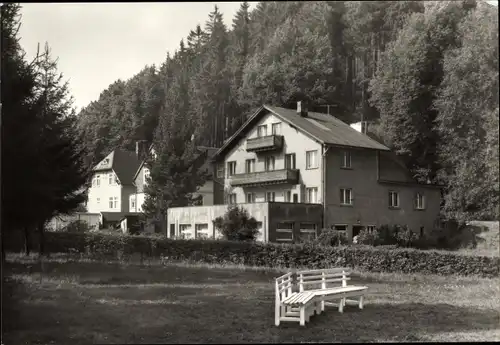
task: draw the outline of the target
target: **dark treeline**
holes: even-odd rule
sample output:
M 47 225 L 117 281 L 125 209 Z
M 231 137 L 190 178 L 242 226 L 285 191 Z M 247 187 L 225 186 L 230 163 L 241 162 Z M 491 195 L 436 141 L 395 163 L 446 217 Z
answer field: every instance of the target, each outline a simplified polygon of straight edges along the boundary
M 27 61 L 18 40 L 18 32 L 20 25 L 20 5 L 10 3 L 1 5 L 1 63 L 2 141 L 1 145 L 2 171 L 2 241 L 14 231 L 24 234 L 29 246 L 29 236 L 37 233 L 41 245 L 39 249 L 43 253 L 44 224 L 55 215 L 71 213 L 79 208 L 86 199 L 85 184 L 89 175 L 83 160 L 85 155 L 82 144 L 77 138 L 76 119 L 67 85 L 57 71 L 56 61 L 52 57 L 47 43 L 33 61 Z M 2 246 L 2 258 L 5 253 Z M 31 248 L 26 248 L 28 254 Z

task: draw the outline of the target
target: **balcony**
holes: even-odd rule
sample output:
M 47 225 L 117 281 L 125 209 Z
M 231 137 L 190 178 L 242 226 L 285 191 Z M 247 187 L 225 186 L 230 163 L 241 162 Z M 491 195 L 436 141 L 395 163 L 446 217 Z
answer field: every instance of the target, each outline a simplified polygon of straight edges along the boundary
M 257 172 L 240 174 L 236 174 L 231 177 L 231 186 L 256 186 L 274 184 L 297 184 L 299 180 L 299 170 L 291 169 L 284 169 L 280 170 Z
M 268 151 L 281 150 L 283 146 L 283 136 L 279 135 L 271 135 L 262 137 L 252 138 L 247 140 L 246 149 L 249 152 L 259 152 Z

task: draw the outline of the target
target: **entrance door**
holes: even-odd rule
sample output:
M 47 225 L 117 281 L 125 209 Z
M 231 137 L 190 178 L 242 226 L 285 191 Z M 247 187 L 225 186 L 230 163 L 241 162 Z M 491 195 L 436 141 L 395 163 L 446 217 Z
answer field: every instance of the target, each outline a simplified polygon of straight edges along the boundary
M 359 234 L 364 228 L 364 226 L 354 225 L 352 229 L 353 229 L 352 232 L 353 240 L 355 236 L 359 235 Z

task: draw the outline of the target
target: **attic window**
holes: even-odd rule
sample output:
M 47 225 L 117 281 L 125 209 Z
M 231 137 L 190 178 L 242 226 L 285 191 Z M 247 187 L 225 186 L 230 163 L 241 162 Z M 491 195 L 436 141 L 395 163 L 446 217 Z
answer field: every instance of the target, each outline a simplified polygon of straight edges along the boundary
M 109 163 L 109 159 L 107 157 L 104 161 L 104 164 L 108 164 Z

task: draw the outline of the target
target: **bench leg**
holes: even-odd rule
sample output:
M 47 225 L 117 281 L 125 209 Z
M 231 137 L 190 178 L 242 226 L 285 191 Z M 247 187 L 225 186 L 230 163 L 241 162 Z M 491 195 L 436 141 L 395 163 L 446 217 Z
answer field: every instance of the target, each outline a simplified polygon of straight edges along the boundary
M 325 304 L 324 297 L 321 297 L 321 311 L 323 312 L 325 309 Z
M 363 309 L 364 296 L 360 296 L 359 301 L 359 309 Z
M 338 308 L 340 309 L 338 309 L 340 313 L 343 313 L 344 305 L 344 300 L 343 298 L 339 301 Z
M 280 311 L 281 309 L 279 304 L 276 304 L 275 307 L 275 325 L 278 326 L 280 325 Z
M 305 326 L 306 318 L 305 312 L 306 306 L 304 305 L 300 307 L 300 324 L 301 326 Z
M 316 301 L 315 304 L 315 310 L 317 315 L 321 314 L 322 310 L 321 308 L 322 306 L 322 302 L 320 301 Z

